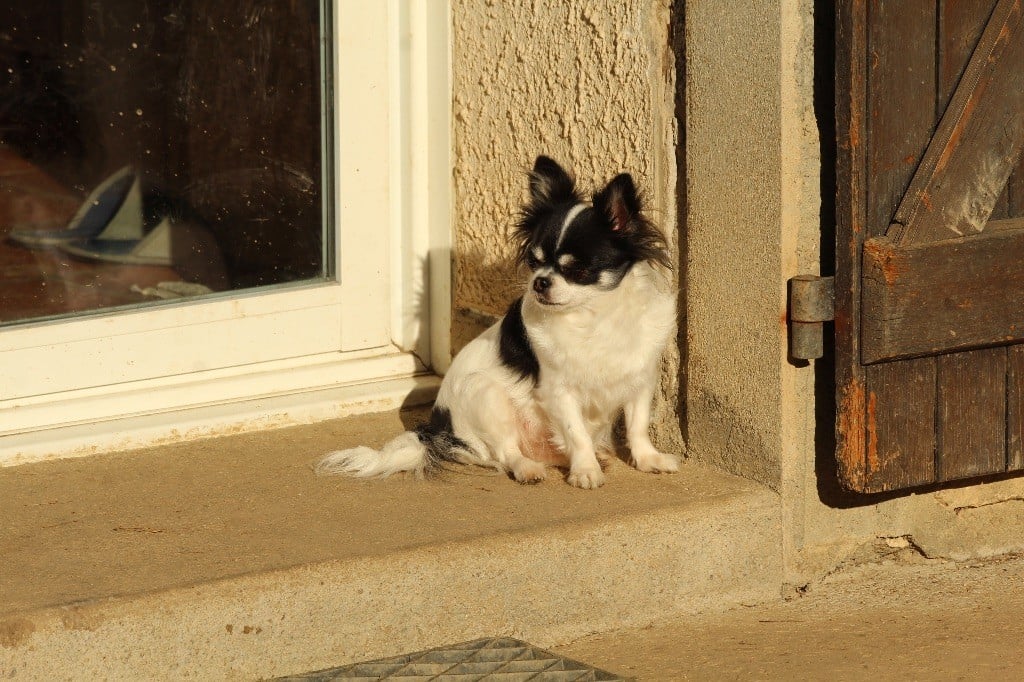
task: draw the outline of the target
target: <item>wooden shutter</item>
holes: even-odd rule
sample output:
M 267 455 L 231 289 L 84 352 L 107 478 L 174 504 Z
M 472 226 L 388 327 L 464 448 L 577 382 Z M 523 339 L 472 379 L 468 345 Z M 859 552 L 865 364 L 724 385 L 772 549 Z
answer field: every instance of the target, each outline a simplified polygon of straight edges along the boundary
M 1024 335 L 1024 126 L 1024 29 L 1021 0 L 840 0 L 837 4 L 837 264 L 836 277 L 837 453 L 841 482 L 853 491 L 876 492 L 1024 469 Z

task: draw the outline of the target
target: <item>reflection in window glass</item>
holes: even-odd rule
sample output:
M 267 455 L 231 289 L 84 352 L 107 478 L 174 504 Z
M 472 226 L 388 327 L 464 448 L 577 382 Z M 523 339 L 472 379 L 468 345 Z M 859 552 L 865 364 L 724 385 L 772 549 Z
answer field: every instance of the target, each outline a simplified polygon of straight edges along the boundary
M 0 4 L 0 324 L 214 292 L 302 281 L 327 275 L 323 211 L 324 76 L 321 55 L 324 20 L 318 0 L 47 0 Z

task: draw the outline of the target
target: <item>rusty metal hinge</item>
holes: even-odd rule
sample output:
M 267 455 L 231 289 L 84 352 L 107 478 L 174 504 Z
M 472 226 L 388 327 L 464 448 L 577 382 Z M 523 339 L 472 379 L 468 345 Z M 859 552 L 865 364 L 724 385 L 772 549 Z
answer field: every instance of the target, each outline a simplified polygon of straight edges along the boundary
M 788 314 L 789 328 L 790 356 L 795 359 L 814 359 L 822 357 L 824 348 L 823 322 L 834 320 L 834 278 L 830 276 L 799 275 L 789 280 Z

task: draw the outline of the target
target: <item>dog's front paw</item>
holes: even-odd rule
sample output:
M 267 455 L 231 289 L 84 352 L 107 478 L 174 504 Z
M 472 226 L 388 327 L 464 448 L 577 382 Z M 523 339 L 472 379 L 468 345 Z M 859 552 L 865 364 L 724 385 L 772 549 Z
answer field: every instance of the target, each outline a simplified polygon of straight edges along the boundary
M 679 461 L 675 456 L 659 452 L 655 450 L 633 453 L 632 457 L 634 466 L 641 472 L 656 473 L 673 473 L 679 471 Z
M 571 468 L 567 480 L 572 485 L 584 489 L 595 489 L 604 484 L 605 476 L 599 466 L 584 468 Z

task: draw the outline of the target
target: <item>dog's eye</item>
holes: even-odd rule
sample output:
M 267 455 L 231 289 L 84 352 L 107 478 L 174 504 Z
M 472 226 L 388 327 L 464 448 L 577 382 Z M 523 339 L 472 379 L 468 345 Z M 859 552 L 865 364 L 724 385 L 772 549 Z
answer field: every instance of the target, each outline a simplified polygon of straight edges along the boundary
M 531 269 L 536 269 L 540 265 L 540 261 L 532 252 L 528 251 L 525 256 L 525 262 L 527 266 Z
M 591 278 L 591 271 L 584 268 L 575 268 L 564 274 L 566 274 L 567 279 L 576 282 L 585 282 Z

